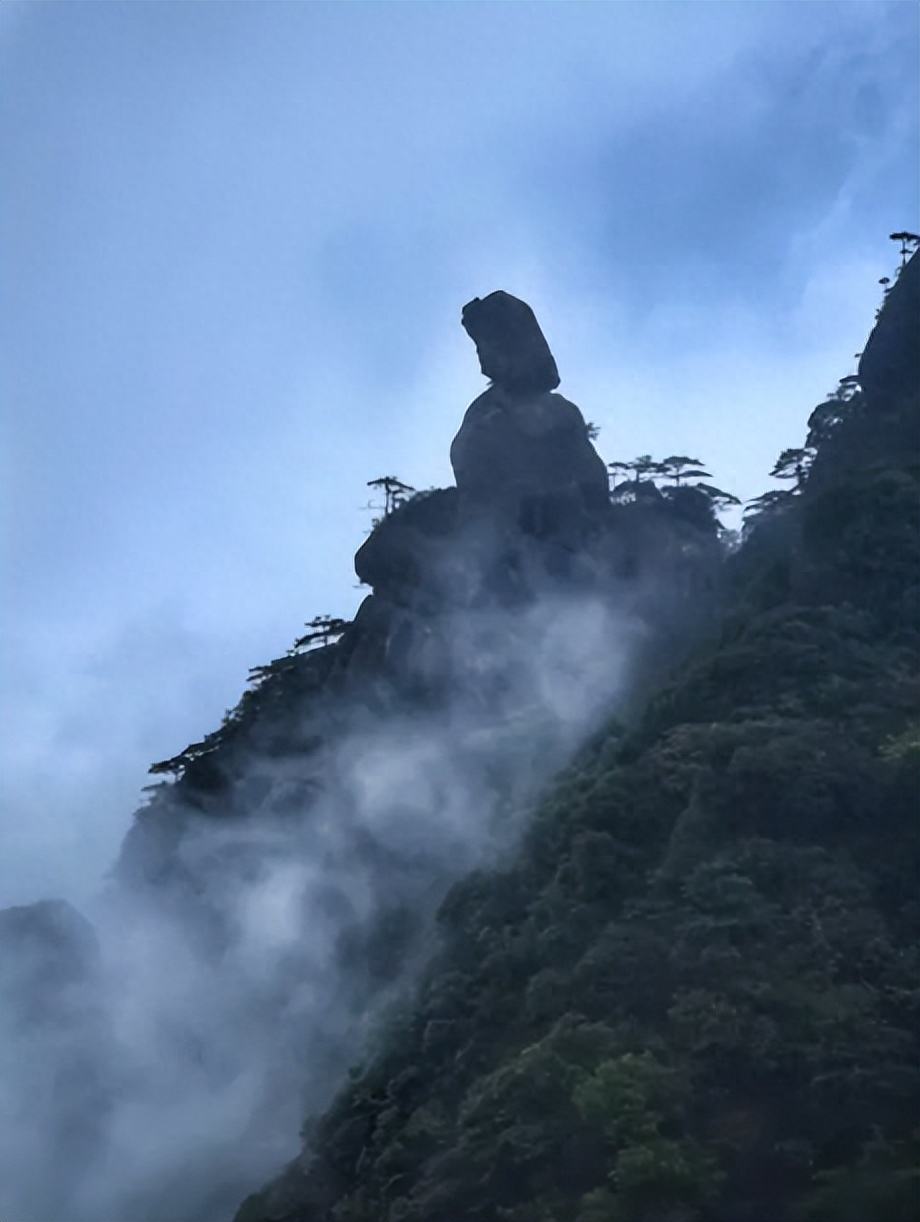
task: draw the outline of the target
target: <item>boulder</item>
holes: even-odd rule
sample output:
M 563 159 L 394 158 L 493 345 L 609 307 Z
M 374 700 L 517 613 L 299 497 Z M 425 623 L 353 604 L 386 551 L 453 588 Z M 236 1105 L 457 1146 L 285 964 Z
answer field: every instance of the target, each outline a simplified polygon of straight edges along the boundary
M 422 587 L 431 587 L 438 561 L 457 522 L 457 493 L 455 489 L 439 489 L 420 494 L 398 507 L 380 521 L 355 556 L 355 571 L 360 581 L 398 601 L 406 601 Z
M 578 407 L 560 395 L 546 392 L 521 400 L 495 385 L 472 403 L 451 446 L 450 457 L 459 493 L 468 504 L 497 506 L 503 503 L 519 503 L 538 497 L 558 502 L 570 501 L 589 513 L 606 511 L 608 504 L 608 487 L 606 467 L 590 442 L 585 421 Z
M 475 298 L 463 307 L 462 324 L 476 346 L 482 373 L 496 385 L 513 395 L 528 395 L 555 390 L 560 381 L 555 361 L 532 310 L 525 302 L 499 289 L 484 298 Z

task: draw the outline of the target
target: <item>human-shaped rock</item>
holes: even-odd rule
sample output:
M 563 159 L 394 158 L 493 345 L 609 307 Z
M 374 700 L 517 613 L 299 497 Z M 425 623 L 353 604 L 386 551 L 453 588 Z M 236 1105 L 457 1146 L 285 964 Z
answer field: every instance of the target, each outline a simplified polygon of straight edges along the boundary
M 556 363 L 531 308 L 524 302 L 500 290 L 466 304 L 461 323 L 476 344 L 482 371 L 493 384 L 470 405 L 449 452 L 464 512 L 504 505 L 514 515 L 524 508 L 526 520 L 533 515 L 525 508 L 539 499 L 538 519 L 564 519 L 569 524 L 608 510 L 607 470 L 591 443 L 586 422 L 577 406 L 553 391 L 560 381 Z

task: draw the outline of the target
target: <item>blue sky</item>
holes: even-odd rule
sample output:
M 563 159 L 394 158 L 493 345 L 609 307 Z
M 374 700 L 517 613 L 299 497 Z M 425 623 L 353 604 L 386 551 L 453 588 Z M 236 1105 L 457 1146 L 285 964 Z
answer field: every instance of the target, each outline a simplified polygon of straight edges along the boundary
M 2 900 L 17 903 L 56 893 L 80 900 L 114 857 L 150 764 L 214 728 L 243 690 L 247 669 L 283 652 L 313 614 L 351 615 L 360 600 L 351 561 L 368 525 L 366 480 L 390 472 L 421 488 L 451 482 L 447 451 L 467 404 L 484 386 L 458 314 L 467 299 L 503 287 L 533 304 L 557 358 L 564 392 L 598 425 L 604 459 L 681 452 L 703 456 L 720 485 L 745 498 L 763 492 L 777 451 L 801 441 L 808 411 L 852 368 L 897 255 L 887 233 L 918 224 L 918 12 L 915 3 L 752 2 L 600 3 L 39 3 L 5 0 L 2 9 L 2 435 L 3 645 Z

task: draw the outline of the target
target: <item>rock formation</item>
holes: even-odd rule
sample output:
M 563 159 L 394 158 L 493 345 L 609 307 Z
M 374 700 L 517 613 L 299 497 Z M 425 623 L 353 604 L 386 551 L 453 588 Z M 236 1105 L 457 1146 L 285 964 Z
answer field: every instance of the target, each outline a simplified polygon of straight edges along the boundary
M 858 376 L 846 380 L 855 384 L 843 402 L 837 394 L 815 409 L 810 420 L 809 444 L 818 448 L 807 482 L 806 495 L 812 497 L 839 482 L 848 470 L 869 468 L 894 453 L 916 453 L 920 434 L 920 253 L 915 253 L 902 267 L 885 300 L 859 361 Z
M 506 293 L 496 292 L 465 305 L 461 321 L 475 343 L 483 372 L 494 384 L 471 404 L 450 450 L 457 487 L 421 493 L 385 516 L 355 556 L 356 575 L 375 591 L 362 606 L 343 648 L 350 676 L 366 674 L 368 667 L 381 668 L 402 687 L 408 682 L 414 691 L 450 680 L 444 670 L 449 649 L 430 616 L 465 607 L 526 602 L 549 585 L 572 580 L 580 561 L 584 569 L 586 541 L 602 532 L 610 517 L 606 469 L 591 443 L 583 416 L 575 405 L 553 391 L 560 381 L 555 362 L 530 306 Z M 598 579 L 598 555 L 587 566 Z
M 898 397 L 907 393 L 915 396 L 920 385 L 920 252 L 915 252 L 901 270 L 889 293 L 860 359 L 858 380 L 878 413 L 884 412 Z
M 461 316 L 462 324 L 476 346 L 482 373 L 496 385 L 512 395 L 525 395 L 555 390 L 560 380 L 554 359 L 532 310 L 526 303 L 499 289 L 483 299 L 475 298 L 464 307 Z
M 606 468 L 589 441 L 585 420 L 577 407 L 559 394 L 543 392 L 524 397 L 513 395 L 500 386 L 493 386 L 471 404 L 451 448 L 451 461 L 460 495 L 468 505 L 496 506 L 514 499 L 522 503 L 531 495 L 565 498 L 589 513 L 604 513 L 608 504 Z
M 463 325 L 476 344 L 482 372 L 492 379 L 492 386 L 471 404 L 450 449 L 451 462 L 462 503 L 469 508 L 511 506 L 524 512 L 521 528 L 544 534 L 586 514 L 603 514 L 608 508 L 607 473 L 588 436 L 586 423 L 577 406 L 554 392 L 560 381 L 556 364 L 531 308 L 505 292 L 495 292 L 483 299 L 476 298 L 463 309 Z

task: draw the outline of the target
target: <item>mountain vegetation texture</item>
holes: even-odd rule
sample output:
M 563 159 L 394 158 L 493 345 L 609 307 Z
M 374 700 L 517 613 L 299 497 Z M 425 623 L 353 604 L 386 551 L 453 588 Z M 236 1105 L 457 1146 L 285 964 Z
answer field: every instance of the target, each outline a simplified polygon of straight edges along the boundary
M 810 415 L 805 446 L 782 454 L 774 472 L 790 486 L 759 498 L 740 541 L 696 589 L 719 589 L 715 627 L 703 632 L 638 713 L 624 713 L 593 735 L 539 799 L 514 854 L 456 880 L 437 909 L 438 946 L 414 988 L 326 1110 L 305 1126 L 303 1152 L 277 1180 L 242 1203 L 236 1222 L 915 1222 L 920 1204 L 918 1102 L 918 808 L 920 761 L 920 366 L 920 264 L 915 253 L 891 287 L 854 376 Z M 650 460 L 637 462 L 619 492 L 620 530 L 656 537 L 655 504 L 683 502 L 704 526 L 717 489 L 658 488 Z M 483 409 L 454 444 L 464 465 L 473 429 L 506 427 Z M 593 486 L 590 454 L 579 452 L 584 487 Z M 556 371 L 542 352 L 544 394 Z M 678 473 L 701 465 L 676 457 Z

